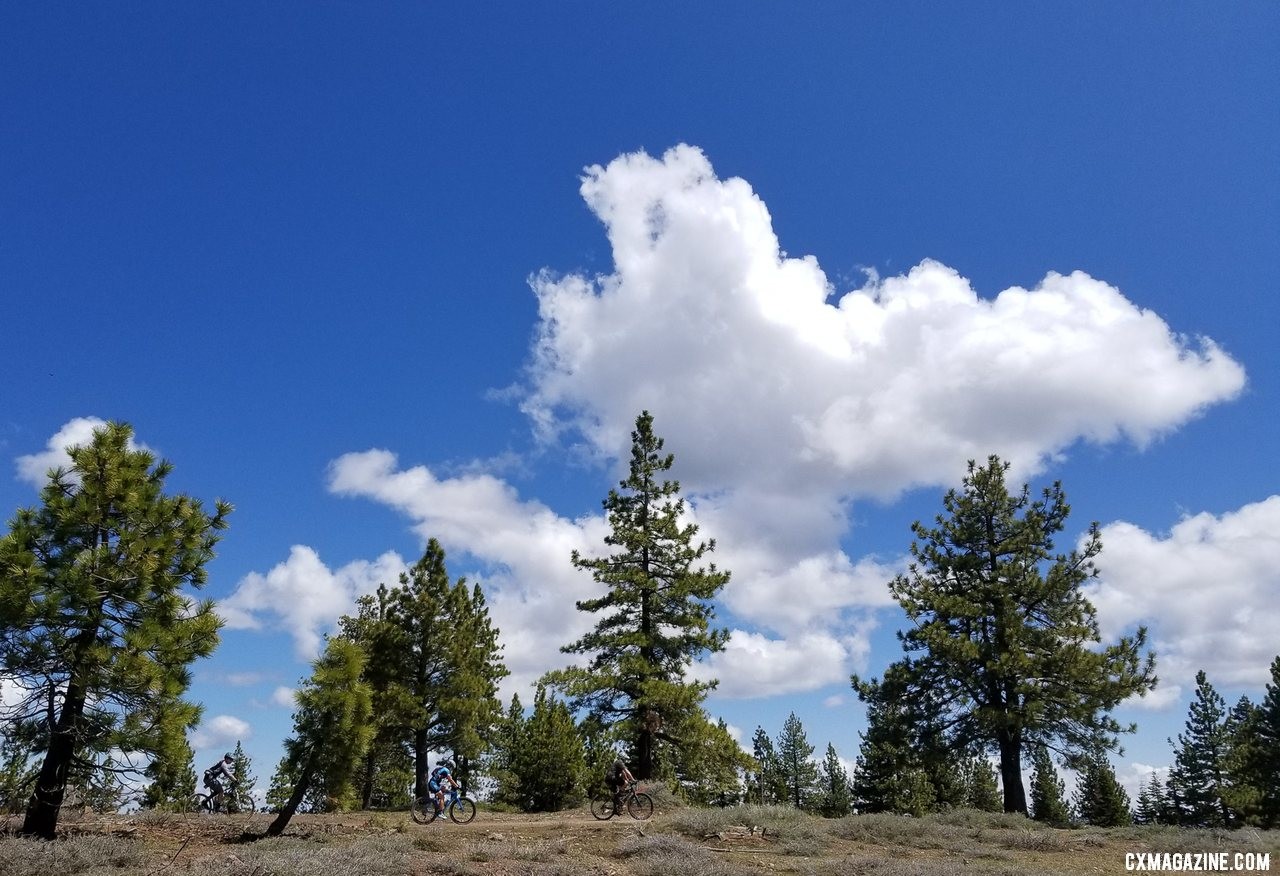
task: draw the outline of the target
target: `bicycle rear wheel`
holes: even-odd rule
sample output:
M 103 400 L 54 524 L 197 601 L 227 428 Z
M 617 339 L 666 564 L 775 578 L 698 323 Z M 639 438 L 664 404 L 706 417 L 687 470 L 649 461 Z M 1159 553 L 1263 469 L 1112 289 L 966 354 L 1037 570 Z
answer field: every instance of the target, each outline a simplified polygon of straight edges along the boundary
M 456 823 L 461 824 L 465 824 L 473 820 L 476 814 L 476 807 L 474 802 L 467 798 L 463 797 L 459 797 L 450 807 L 449 817 Z
M 647 793 L 635 793 L 627 802 L 627 811 L 634 819 L 641 820 L 647 819 L 652 816 L 654 809 L 653 799 Z
M 426 797 L 416 797 L 412 800 L 410 808 L 410 813 L 413 820 L 420 824 L 429 824 L 436 818 L 435 802 L 433 797 L 428 796 Z
M 594 817 L 599 820 L 609 820 L 615 815 L 612 797 L 594 798 L 591 803 L 591 810 Z
M 187 807 L 186 811 L 194 813 L 202 813 L 210 811 L 208 804 L 208 795 L 196 792 L 187 802 Z

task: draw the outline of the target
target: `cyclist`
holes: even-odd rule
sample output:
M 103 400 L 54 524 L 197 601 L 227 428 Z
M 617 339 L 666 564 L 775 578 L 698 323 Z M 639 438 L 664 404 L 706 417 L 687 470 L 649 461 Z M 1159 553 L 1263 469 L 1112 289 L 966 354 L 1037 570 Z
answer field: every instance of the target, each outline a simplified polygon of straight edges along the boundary
M 435 810 L 437 814 L 443 811 L 445 795 L 445 782 L 452 788 L 456 789 L 460 787 L 452 775 L 448 763 L 442 761 L 428 776 L 428 788 L 431 792 L 435 800 Z
M 230 768 L 234 761 L 232 753 L 228 752 L 223 758 L 205 771 L 203 775 L 203 785 L 210 790 L 210 799 L 211 807 L 216 813 L 220 809 L 224 789 L 219 779 L 224 776 L 233 789 L 238 784 Z
M 613 794 L 613 802 L 615 811 L 620 804 L 622 792 L 628 784 L 635 784 L 635 779 L 621 758 L 617 758 L 606 771 L 605 777 L 606 782 Z

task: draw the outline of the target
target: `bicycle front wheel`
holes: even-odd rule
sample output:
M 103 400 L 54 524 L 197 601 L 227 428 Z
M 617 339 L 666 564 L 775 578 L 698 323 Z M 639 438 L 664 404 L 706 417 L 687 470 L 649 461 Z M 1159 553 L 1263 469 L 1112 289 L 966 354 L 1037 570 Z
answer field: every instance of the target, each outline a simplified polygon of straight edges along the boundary
M 450 805 L 449 817 L 456 823 L 461 824 L 466 824 L 473 820 L 476 814 L 476 807 L 473 801 L 465 797 L 461 797 Z
M 654 813 L 654 806 L 652 798 L 647 793 L 636 793 L 627 801 L 627 811 L 634 818 L 638 820 L 648 819 Z
M 249 813 L 254 811 L 254 802 L 250 794 L 236 791 L 238 792 L 228 792 L 224 798 L 223 805 L 228 814 L 240 814 Z
M 614 813 L 613 801 L 611 797 L 593 799 L 591 803 L 591 810 L 594 817 L 599 820 L 608 820 L 613 817 Z

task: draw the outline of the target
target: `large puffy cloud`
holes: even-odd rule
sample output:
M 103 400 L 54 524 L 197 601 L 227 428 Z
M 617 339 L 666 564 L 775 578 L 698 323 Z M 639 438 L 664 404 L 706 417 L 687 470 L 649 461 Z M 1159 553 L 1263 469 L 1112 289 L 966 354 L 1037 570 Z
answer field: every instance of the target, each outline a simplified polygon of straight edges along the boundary
M 575 430 L 600 456 L 616 457 L 624 451 L 631 422 L 639 409 L 653 410 L 662 433 L 681 449 L 682 474 L 693 489 L 744 489 L 827 496 L 892 495 L 910 486 L 953 482 L 967 461 L 996 451 L 1014 464 L 1016 475 L 1030 474 L 1077 440 L 1145 442 L 1181 424 L 1209 405 L 1236 396 L 1245 382 L 1242 368 L 1208 339 L 1188 344 L 1153 313 L 1136 307 L 1116 289 L 1083 273 L 1049 274 L 1035 289 L 1011 288 L 986 301 L 955 270 L 933 261 L 838 297 L 814 258 L 790 258 L 780 251 L 768 210 L 743 179 L 719 180 L 701 151 L 681 145 L 657 159 L 638 152 L 588 170 L 580 191 L 607 229 L 616 271 L 600 277 L 538 275 L 534 280 L 541 320 L 525 407 L 544 436 Z
M 389 505 L 409 517 L 423 539 L 436 537 L 449 553 L 464 552 L 483 563 L 482 580 L 488 594 L 491 615 L 502 634 L 504 659 L 512 676 L 506 687 L 523 691 L 546 670 L 565 665 L 567 659 L 558 649 L 587 631 L 593 620 L 573 609 L 575 601 L 598 595 L 598 585 L 568 562 L 573 550 L 594 554 L 602 544 L 608 527 L 599 515 L 567 520 L 537 501 L 522 501 L 511 486 L 489 474 L 475 473 L 453 478 L 439 478 L 423 465 L 400 470 L 395 456 L 385 450 L 348 454 L 335 461 L 330 468 L 330 489 L 337 494 L 367 498 Z
M 1099 560 L 1100 578 L 1087 592 L 1096 607 L 1104 636 L 1113 637 L 1138 623 L 1149 623 L 1163 686 L 1191 687 L 1197 670 L 1204 669 L 1214 685 L 1262 685 L 1269 679 L 1269 666 L 1277 651 L 1274 620 L 1280 613 L 1280 495 L 1219 516 L 1202 513 L 1182 519 L 1166 536 L 1155 535 L 1124 521 L 1110 524 L 1100 530 L 1105 550 Z
M 373 562 L 355 561 L 332 571 L 309 546 L 294 546 L 288 558 L 265 574 L 253 572 L 243 578 L 232 595 L 218 604 L 217 610 L 230 629 L 282 629 L 293 637 L 296 655 L 307 661 L 317 655 L 323 634 L 331 629 L 339 616 L 350 611 L 359 595 L 372 592 L 381 583 L 393 584 L 407 567 L 398 554 L 389 551 Z

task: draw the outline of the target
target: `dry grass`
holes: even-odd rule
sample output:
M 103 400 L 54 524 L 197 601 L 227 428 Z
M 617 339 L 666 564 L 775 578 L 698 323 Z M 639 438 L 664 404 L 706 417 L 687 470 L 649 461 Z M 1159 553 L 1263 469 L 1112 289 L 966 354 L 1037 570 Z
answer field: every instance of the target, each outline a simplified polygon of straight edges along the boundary
M 642 823 L 627 819 L 598 822 L 585 810 L 541 815 L 502 814 L 485 811 L 470 825 L 419 826 L 397 814 L 298 816 L 285 837 L 243 842 L 244 822 L 232 819 L 147 815 L 101 819 L 74 827 L 65 838 L 49 844 L 0 834 L 0 873 L 4 876 L 175 876 L 216 873 L 226 876 L 602 876 L 654 876 L 671 873 L 756 876 L 778 873 L 805 876 L 940 876 L 945 873 L 1001 876 L 1031 872 L 1056 876 L 1124 872 L 1126 852 L 1250 852 L 1272 855 L 1272 868 L 1280 866 L 1280 831 L 1194 831 L 1160 828 L 1057 830 L 1016 817 L 962 811 L 921 818 L 869 814 L 830 821 L 782 807 L 746 806 L 728 809 L 676 807 Z M 265 816 L 250 823 L 250 834 L 261 835 L 269 820 Z M 762 832 L 733 831 L 738 827 L 763 827 Z

